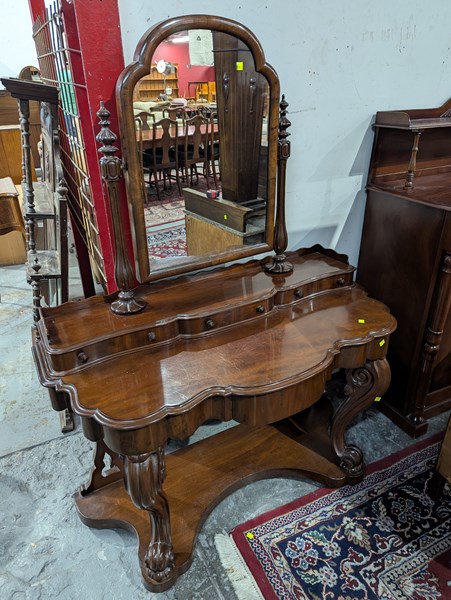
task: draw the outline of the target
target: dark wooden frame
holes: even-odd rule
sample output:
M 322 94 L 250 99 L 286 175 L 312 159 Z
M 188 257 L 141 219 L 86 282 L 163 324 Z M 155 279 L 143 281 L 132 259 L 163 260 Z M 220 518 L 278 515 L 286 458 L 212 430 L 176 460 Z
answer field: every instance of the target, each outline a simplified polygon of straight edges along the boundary
M 226 18 L 208 15 L 188 15 L 167 20 L 154 26 L 143 35 L 135 51 L 134 60 L 120 75 L 116 88 L 119 120 L 121 125 L 121 138 L 130 217 L 133 239 L 138 280 L 143 282 L 228 262 L 233 260 L 273 250 L 274 228 L 277 152 L 280 88 L 277 75 L 271 66 L 267 64 L 262 47 L 252 32 L 240 23 Z M 256 71 L 264 76 L 268 82 L 270 92 L 268 116 L 268 160 L 267 183 L 267 206 L 265 243 L 230 251 L 221 252 L 207 259 L 201 259 L 166 269 L 160 269 L 150 272 L 145 227 L 142 192 L 139 174 L 139 158 L 136 148 L 135 124 L 132 106 L 133 91 L 136 84 L 148 71 L 151 58 L 159 44 L 170 35 L 191 28 L 219 31 L 233 35 L 248 45 L 254 59 Z

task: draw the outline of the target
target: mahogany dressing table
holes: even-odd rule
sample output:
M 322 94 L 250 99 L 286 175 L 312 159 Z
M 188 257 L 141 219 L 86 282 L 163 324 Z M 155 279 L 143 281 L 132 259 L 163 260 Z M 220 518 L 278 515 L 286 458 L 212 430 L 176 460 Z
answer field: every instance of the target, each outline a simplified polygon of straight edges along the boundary
M 116 246 L 116 280 L 120 291 L 112 297 L 95 297 L 50 308 L 41 308 L 34 336 L 33 350 L 41 383 L 49 388 L 53 408 L 61 411 L 69 403 L 82 420 L 84 434 L 97 445 L 90 480 L 74 497 L 81 520 L 92 528 L 123 527 L 137 533 L 139 562 L 145 586 L 155 592 L 167 590 L 190 565 L 195 539 L 206 516 L 222 498 L 245 484 L 268 476 L 306 476 L 333 487 L 361 480 L 364 470 L 361 449 L 346 443 L 345 430 L 354 417 L 383 395 L 391 379 L 385 351 L 397 323 L 383 304 L 370 298 L 353 281 L 353 269 L 344 256 L 318 246 L 286 254 L 287 237 L 284 221 L 285 166 L 289 155 L 287 102 L 280 102 L 277 76 L 265 61 L 260 45 L 248 28 L 228 19 L 196 15 L 175 18 L 153 27 L 141 40 L 135 58 L 118 82 L 118 101 L 128 200 L 134 233 L 138 275 L 143 283 L 133 290 L 133 271 L 127 257 L 120 221 L 118 181 L 122 173 L 105 107 L 100 110 L 101 169 L 111 205 Z M 228 128 L 244 118 L 246 111 L 264 121 L 265 139 L 257 126 L 266 170 L 248 163 L 257 173 L 257 184 L 245 183 L 243 202 L 253 194 L 267 205 L 265 243 L 227 248 L 212 256 L 192 257 L 151 272 L 144 256 L 142 194 L 147 190 L 140 176 L 131 102 L 134 86 L 148 71 L 153 53 L 164 38 L 191 28 L 211 29 L 215 54 L 223 43 L 232 62 L 243 57 L 244 68 L 238 72 L 231 70 L 224 55 L 215 65 L 221 148 L 221 179 L 224 189 L 236 190 L 230 201 L 239 203 L 240 178 L 235 175 L 233 161 L 245 150 L 229 151 L 242 142 L 255 147 L 255 140 L 239 142 Z M 167 439 L 186 439 L 208 419 L 235 420 L 241 424 L 166 456 Z M 336 369 L 344 369 L 347 381 L 345 398 L 333 412 L 323 396 L 326 384 Z M 270 251 L 272 256 L 241 262 L 234 260 Z M 234 105 L 237 92 L 245 85 L 240 107 Z

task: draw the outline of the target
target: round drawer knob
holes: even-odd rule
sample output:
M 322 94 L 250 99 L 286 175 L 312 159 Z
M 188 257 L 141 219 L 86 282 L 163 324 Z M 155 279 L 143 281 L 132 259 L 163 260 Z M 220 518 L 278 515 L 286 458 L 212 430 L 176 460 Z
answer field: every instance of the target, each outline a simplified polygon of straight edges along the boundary
M 150 343 L 156 339 L 156 335 L 155 332 L 150 332 L 147 334 L 147 338 Z
M 345 285 L 345 279 L 342 277 L 341 277 L 336 280 L 336 282 L 337 286 L 341 286 Z
M 77 358 L 80 363 L 86 363 L 88 360 L 88 356 L 82 351 L 77 354 Z
M 211 329 L 215 327 L 215 323 L 214 320 L 210 319 L 207 319 L 205 322 L 205 327 L 206 325 L 207 329 Z
M 294 292 L 294 296 L 297 298 L 302 298 L 304 294 L 302 290 L 300 289 L 296 289 Z
M 265 307 L 262 305 L 258 305 L 256 308 L 256 312 L 260 314 L 264 313 L 265 311 Z

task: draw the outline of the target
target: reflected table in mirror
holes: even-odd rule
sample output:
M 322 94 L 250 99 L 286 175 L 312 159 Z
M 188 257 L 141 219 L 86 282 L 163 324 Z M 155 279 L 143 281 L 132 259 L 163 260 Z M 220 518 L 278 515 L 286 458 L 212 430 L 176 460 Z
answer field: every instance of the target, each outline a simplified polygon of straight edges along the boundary
M 150 129 L 146 129 L 141 132 L 136 134 L 137 140 L 141 140 L 143 149 L 151 148 L 154 138 L 159 146 L 160 142 L 161 144 L 162 130 L 160 129 L 156 129 L 156 134 Z M 179 124 L 178 131 L 178 137 L 182 140 L 185 133 L 185 129 L 183 124 Z M 219 129 L 217 124 L 214 124 L 213 127 L 214 136 L 215 140 L 219 139 Z M 191 125 L 188 130 L 189 141 L 192 141 L 191 137 L 194 133 L 195 129 Z M 202 127 L 202 133 L 204 133 L 204 129 Z
M 49 388 L 53 407 L 60 411 L 68 401 L 81 418 L 85 435 L 96 443 L 93 469 L 88 483 L 74 496 L 81 520 L 92 528 L 123 527 L 137 533 L 139 563 L 146 588 L 156 592 L 167 590 L 191 564 L 196 535 L 212 508 L 229 493 L 250 482 L 273 476 L 308 477 L 332 487 L 359 481 L 365 473 L 361 450 L 346 443 L 345 430 L 354 417 L 384 393 L 391 377 L 385 354 L 396 322 L 384 305 L 369 298 L 353 281 L 353 269 L 341 255 L 317 247 L 288 254 L 294 270 L 289 274 L 271 275 L 264 270 L 269 258 L 184 276 L 139 287 L 135 294 L 148 302 L 143 312 L 125 317 L 110 312 L 110 299 L 97 297 L 41 310 L 33 347 L 41 383 Z M 166 456 L 167 439 L 184 440 L 208 419 L 235 420 L 239 425 Z M 337 369 L 343 369 L 347 381 L 344 398 L 333 411 L 324 395 L 325 386 Z M 105 457 L 111 458 L 111 469 L 105 470 Z

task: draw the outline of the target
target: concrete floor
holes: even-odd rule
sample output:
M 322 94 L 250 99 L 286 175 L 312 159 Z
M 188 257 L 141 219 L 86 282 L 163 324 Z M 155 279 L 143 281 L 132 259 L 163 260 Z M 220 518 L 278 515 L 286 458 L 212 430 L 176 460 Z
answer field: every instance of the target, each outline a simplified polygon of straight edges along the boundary
M 0 267 L 0 324 L 1 328 L 0 423 L 0 594 L 1 600 L 44 600 L 56 598 L 63 600 L 136 600 L 152 598 L 183 600 L 248 600 L 253 597 L 251 589 L 238 595 L 234 591 L 227 572 L 220 559 L 215 544 L 215 535 L 226 533 L 242 522 L 312 491 L 319 486 L 307 481 L 278 479 L 254 483 L 231 495 L 215 508 L 201 529 L 192 566 L 169 591 L 158 595 L 148 592 L 142 585 L 137 562 L 135 536 L 122 530 L 94 530 L 82 525 L 77 516 L 70 496 L 87 478 L 91 463 L 92 444 L 83 437 L 79 427 L 72 433 L 61 435 L 58 415 L 52 410 L 45 390 L 39 385 L 30 353 L 31 291 L 26 281 L 23 266 Z M 375 409 L 370 409 L 349 429 L 348 440 L 360 446 L 368 463 L 388 455 L 415 442 Z M 445 429 L 447 414 L 432 419 L 426 436 Z M 78 278 L 75 272 L 71 278 L 71 296 L 80 294 Z M 216 433 L 219 426 L 204 426 L 195 438 Z

